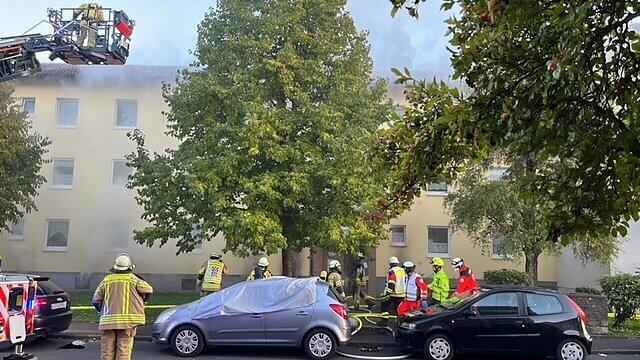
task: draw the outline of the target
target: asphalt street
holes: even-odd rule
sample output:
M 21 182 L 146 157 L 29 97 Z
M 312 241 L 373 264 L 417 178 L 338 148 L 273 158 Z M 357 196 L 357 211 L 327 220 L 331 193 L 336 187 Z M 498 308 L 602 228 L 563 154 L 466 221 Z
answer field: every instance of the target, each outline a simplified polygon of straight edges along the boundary
M 60 347 L 70 343 L 71 339 L 39 339 L 25 347 L 25 350 L 36 355 L 41 360 L 77 360 L 90 359 L 94 360 L 100 358 L 100 341 L 90 340 L 84 349 L 59 349 Z M 257 360 L 262 359 L 268 360 L 277 359 L 306 359 L 301 350 L 250 348 L 219 348 L 205 352 L 198 359 L 240 360 L 245 359 Z M 180 360 L 168 350 L 159 348 L 150 342 L 136 342 L 133 358 L 137 360 L 166 359 Z M 587 359 L 592 360 L 599 359 L 614 360 L 640 360 L 640 355 L 602 355 L 594 354 Z M 499 359 L 495 357 L 488 358 L 465 357 L 466 360 L 478 360 Z M 3 357 L 8 354 L 10 350 L 4 350 Z M 347 359 L 337 355 L 334 359 Z M 420 356 L 415 356 L 411 359 L 420 359 Z

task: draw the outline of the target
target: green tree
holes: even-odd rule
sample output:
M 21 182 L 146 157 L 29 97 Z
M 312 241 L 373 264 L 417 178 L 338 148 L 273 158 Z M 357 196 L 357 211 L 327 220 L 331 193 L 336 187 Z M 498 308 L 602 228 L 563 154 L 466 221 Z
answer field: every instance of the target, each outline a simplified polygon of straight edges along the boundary
M 640 126 L 640 37 L 632 28 L 632 21 L 640 16 L 640 1 L 609 1 L 605 0 L 565 1 L 445 0 L 442 5 L 447 11 L 456 5 L 457 13 L 448 20 L 454 78 L 464 81 L 468 96 L 454 95 L 446 85 L 435 86 L 413 81 L 404 73 L 398 80 L 408 84 L 408 99 L 418 98 L 397 129 L 400 135 L 393 137 L 393 130 L 385 138 L 388 159 L 394 161 L 397 157 L 394 151 L 414 146 L 416 164 L 428 160 L 429 167 L 414 166 L 411 157 L 391 164 L 400 180 L 395 191 L 397 199 L 408 200 L 407 192 L 415 187 L 422 188 L 444 170 L 453 176 L 465 166 L 467 159 L 481 158 L 499 148 L 514 157 L 533 156 L 543 163 L 554 163 L 527 179 L 523 194 L 535 194 L 549 226 L 546 238 L 556 242 L 566 234 L 599 237 L 627 233 L 628 221 L 640 219 Z M 428 102 L 447 93 L 455 102 L 443 108 L 428 108 L 437 104 Z M 416 12 L 419 1 L 393 0 L 395 7 L 410 6 Z M 420 152 L 428 148 L 443 156 L 436 158 Z
M 490 179 L 489 172 L 492 164 L 501 163 L 507 159 L 491 157 L 489 161 L 482 161 L 471 166 L 458 177 L 455 187 L 455 191 L 446 198 L 445 205 L 451 216 L 450 224 L 454 231 L 464 231 L 474 243 L 486 255 L 492 255 L 494 237 L 501 238 L 500 254 L 509 254 L 513 260 L 524 257 L 525 261 L 525 270 L 534 286 L 538 283 L 538 264 L 539 256 L 545 253 L 553 256 L 557 255 L 561 247 L 559 244 L 544 240 L 553 224 L 547 222 L 544 208 L 539 207 L 535 197 L 522 197 L 520 187 L 527 183 L 526 178 L 547 165 L 537 163 L 536 159 L 529 157 L 508 162 L 512 164 L 506 171 L 500 180 Z M 610 236 L 600 239 L 591 239 L 587 243 L 569 238 L 566 242 L 574 246 L 577 254 L 586 260 L 608 261 L 617 254 L 618 246 L 615 238 Z M 589 244 L 590 248 L 585 248 L 582 244 Z M 594 246 L 599 243 L 605 246 Z
M 158 240 L 161 245 L 176 238 L 179 252 L 189 251 L 198 243 L 222 233 L 225 239 L 225 249 L 241 256 L 265 252 L 271 254 L 282 249 L 284 275 L 293 275 L 292 254 L 306 248 L 326 247 L 336 251 L 353 252 L 360 247 L 374 245 L 383 230 L 371 199 L 379 198 L 384 184 L 368 155 L 378 127 L 387 120 L 391 105 L 385 103 L 386 83 L 372 80 L 372 67 L 366 33 L 358 32 L 345 8 L 346 0 L 297 1 L 222 0 L 207 14 L 198 28 L 197 60 L 191 69 L 183 71 L 174 87 L 166 87 L 164 95 L 170 109 L 168 116 L 168 134 L 180 140 L 180 146 L 163 154 L 150 155 L 140 131 L 130 135 L 137 143 L 137 150 L 127 158 L 137 170 L 128 186 L 137 189 L 137 200 L 144 208 L 143 217 L 152 224 L 135 235 L 135 239 L 150 246 Z M 341 225 L 350 227 L 349 237 L 342 236 Z
M 46 162 L 42 156 L 46 152 L 45 147 L 51 142 L 46 138 L 30 132 L 31 124 L 27 119 L 26 113 L 17 105 L 12 97 L 13 89 L 6 85 L 0 85 L 0 229 L 10 230 L 9 223 L 19 221 L 24 214 L 36 209 L 33 197 L 38 194 L 38 188 L 45 182 L 45 178 L 39 173 L 42 166 Z

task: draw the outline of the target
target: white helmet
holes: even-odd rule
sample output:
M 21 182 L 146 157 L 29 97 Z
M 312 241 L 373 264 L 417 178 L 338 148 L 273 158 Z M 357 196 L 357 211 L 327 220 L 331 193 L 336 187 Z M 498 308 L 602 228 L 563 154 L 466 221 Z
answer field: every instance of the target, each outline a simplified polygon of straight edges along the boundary
M 457 270 L 458 270 L 462 268 L 464 264 L 464 260 L 461 258 L 457 257 L 453 259 L 452 258 L 451 265 Z
M 405 263 L 404 261 L 403 267 L 406 268 L 410 268 L 415 267 L 415 264 L 414 263 L 410 261 L 406 261 Z
M 357 257 L 362 258 L 364 258 L 364 254 L 362 252 L 358 252 L 357 255 Z
M 331 269 L 333 268 L 340 269 L 341 267 L 341 265 L 339 261 L 337 260 L 331 260 L 329 264 L 329 268 Z
M 397 257 L 393 256 L 392 255 L 389 259 L 389 264 L 392 265 L 390 264 L 395 264 L 399 265 L 400 263 Z
M 258 266 L 265 267 L 269 266 L 269 263 L 267 258 L 265 257 L 261 257 L 258 262 Z
M 132 270 L 135 266 L 129 254 L 122 253 L 121 252 L 115 260 L 113 268 L 115 270 L 124 271 L 128 270 Z
M 216 252 L 212 252 L 210 255 L 210 259 L 220 259 L 222 256 L 218 253 Z

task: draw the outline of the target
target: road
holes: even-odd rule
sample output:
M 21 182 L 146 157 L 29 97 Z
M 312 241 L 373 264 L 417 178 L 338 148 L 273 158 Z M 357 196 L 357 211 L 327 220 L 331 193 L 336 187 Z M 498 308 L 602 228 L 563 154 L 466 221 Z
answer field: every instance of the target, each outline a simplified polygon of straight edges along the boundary
M 100 344 L 97 340 L 88 342 L 85 349 L 59 349 L 59 347 L 71 343 L 70 339 L 40 339 L 26 346 L 25 350 L 36 355 L 41 360 L 67 360 L 100 359 Z M 304 355 L 300 350 L 266 349 L 239 349 L 225 348 L 212 350 L 201 355 L 198 359 L 215 360 L 236 360 L 249 359 L 253 360 L 298 359 L 306 359 Z M 136 342 L 133 358 L 137 360 L 163 360 L 167 359 L 178 360 L 170 351 L 161 349 L 148 342 Z M 588 360 L 602 359 L 611 360 L 638 360 L 640 356 L 636 355 L 609 355 L 605 357 L 600 355 L 591 355 Z M 489 358 L 466 357 L 465 360 L 488 360 Z M 334 359 L 346 359 L 337 355 Z M 5 356 L 9 352 L 5 351 L 1 356 Z M 418 355 L 411 359 L 421 359 Z M 496 359 L 494 356 L 489 359 Z

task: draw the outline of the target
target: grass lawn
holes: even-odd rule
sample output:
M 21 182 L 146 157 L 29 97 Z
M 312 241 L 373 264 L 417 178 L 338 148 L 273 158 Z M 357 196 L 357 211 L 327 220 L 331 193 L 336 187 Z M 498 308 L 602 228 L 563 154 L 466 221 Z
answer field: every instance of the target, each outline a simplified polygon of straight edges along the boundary
M 156 293 L 152 295 L 148 305 L 179 305 L 199 299 L 199 294 L 194 292 L 187 293 Z M 93 309 L 73 309 L 74 321 L 83 322 L 98 322 L 99 318 L 98 312 Z M 70 292 L 72 307 L 85 306 L 92 306 L 91 303 L 93 292 L 83 291 L 79 292 Z M 147 323 L 152 323 L 164 309 L 146 309 Z
M 609 335 L 614 336 L 629 336 L 640 337 L 640 318 L 630 319 L 625 322 L 622 327 L 618 328 L 613 328 L 613 319 L 609 318 Z

